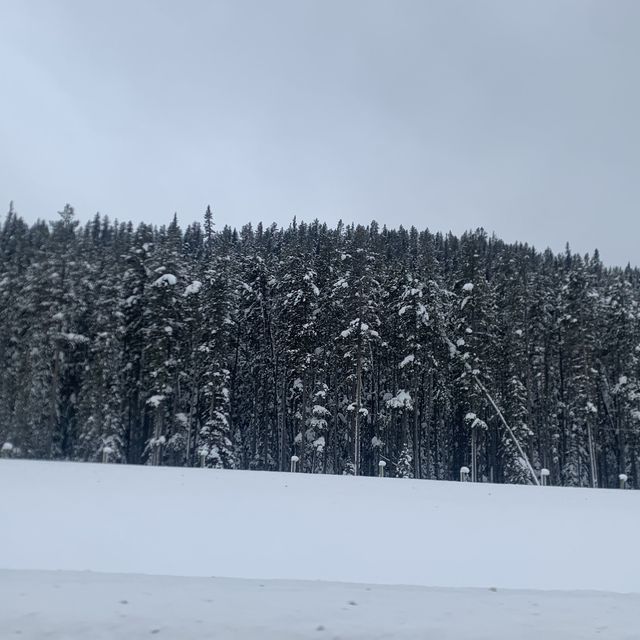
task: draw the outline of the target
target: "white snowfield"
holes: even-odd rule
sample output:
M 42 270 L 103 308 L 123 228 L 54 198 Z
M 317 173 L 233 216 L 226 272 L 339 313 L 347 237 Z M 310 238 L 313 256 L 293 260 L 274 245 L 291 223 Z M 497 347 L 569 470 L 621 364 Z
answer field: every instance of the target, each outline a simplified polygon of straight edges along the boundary
M 565 592 L 439 589 L 334 583 L 192 578 L 63 572 L 0 572 L 0 637 L 16 639 L 113 640 L 155 639 L 160 640 L 344 640 L 357 638 L 367 640 L 638 640 L 640 596 L 586 592 Z
M 0 460 L 0 566 L 0 578 L 0 638 L 10 628 L 33 639 L 51 631 L 54 637 L 147 637 L 151 632 L 174 638 L 225 637 L 246 638 L 493 638 L 640 638 L 640 555 L 635 549 L 640 523 L 640 491 L 569 489 L 276 473 Z M 561 590 L 565 592 L 534 593 L 530 590 Z M 215 607 L 203 606 L 211 598 Z

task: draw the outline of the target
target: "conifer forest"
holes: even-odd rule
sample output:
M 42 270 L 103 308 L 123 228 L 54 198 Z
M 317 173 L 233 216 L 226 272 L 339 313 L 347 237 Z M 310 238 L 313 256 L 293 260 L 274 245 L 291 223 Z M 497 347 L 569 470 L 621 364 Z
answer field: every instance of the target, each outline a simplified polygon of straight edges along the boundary
M 0 445 L 6 457 L 287 471 L 296 455 L 298 473 L 378 475 L 381 460 L 387 476 L 455 480 L 474 457 L 477 481 L 530 483 L 527 459 L 537 474 L 546 467 L 553 485 L 617 487 L 620 474 L 627 474 L 629 487 L 640 486 L 640 270 L 603 266 L 596 250 L 591 254 L 541 252 L 526 244 L 504 242 L 480 229 L 457 236 L 414 229 L 293 222 L 286 228 L 259 225 L 219 229 L 209 208 L 202 223 L 181 228 L 176 217 L 169 226 L 113 222 L 100 215 L 81 225 L 68 204 L 53 222 L 26 223 L 11 206 L 0 231 Z

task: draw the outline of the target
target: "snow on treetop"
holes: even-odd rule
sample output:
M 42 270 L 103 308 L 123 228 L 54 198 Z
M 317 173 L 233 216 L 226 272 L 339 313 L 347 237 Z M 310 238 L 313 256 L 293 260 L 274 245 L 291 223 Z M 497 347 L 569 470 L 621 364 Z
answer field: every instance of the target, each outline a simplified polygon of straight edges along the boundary
M 152 395 L 146 402 L 146 404 L 155 408 L 157 408 L 160 404 L 165 398 L 165 396 L 163 395 Z
M 466 414 L 465 419 L 466 422 L 471 422 L 470 429 L 474 429 L 478 427 L 485 429 L 487 428 L 487 424 L 483 420 L 479 419 L 475 413 L 470 412 Z
M 618 475 L 620 481 L 626 482 L 628 479 L 628 478 L 627 474 L 622 473 Z
M 408 354 L 402 361 L 399 365 L 399 368 L 403 368 L 410 363 L 413 363 L 415 360 L 415 355 L 413 354 Z
M 464 292 L 472 292 L 474 288 L 474 285 L 471 283 L 465 283 L 462 288 Z
M 412 409 L 412 399 L 409 392 L 405 390 L 399 390 L 396 396 L 387 401 L 387 405 L 389 408 L 408 409 Z
M 186 297 L 193 294 L 197 294 L 201 290 L 202 286 L 202 282 L 195 280 L 190 284 L 186 287 L 183 295 Z
M 12 451 L 14 447 L 13 447 L 12 443 L 8 442 L 5 442 L 2 446 L 1 450 L 4 452 L 8 452 Z
M 470 473 L 470 471 L 469 467 L 465 466 L 463 466 L 460 468 L 460 472 L 464 474 L 466 474 Z
M 175 416 L 176 422 L 184 426 L 185 426 L 189 423 L 188 415 L 182 412 L 180 412 L 175 414 Z
M 158 279 L 154 281 L 153 286 L 157 287 L 164 286 L 175 286 L 177 283 L 177 279 L 175 275 L 168 273 L 160 276 Z
M 74 333 L 61 333 L 61 336 L 70 342 L 76 344 L 85 344 L 91 341 L 90 339 L 83 335 Z

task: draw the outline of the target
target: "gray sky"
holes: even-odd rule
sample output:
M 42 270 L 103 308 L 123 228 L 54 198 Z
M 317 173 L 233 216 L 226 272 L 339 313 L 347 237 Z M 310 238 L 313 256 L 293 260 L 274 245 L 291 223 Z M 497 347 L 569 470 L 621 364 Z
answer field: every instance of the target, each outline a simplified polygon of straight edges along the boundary
M 83 220 L 99 211 L 113 218 L 164 223 L 177 211 L 182 224 L 198 220 L 210 202 L 219 224 L 241 225 L 248 221 L 287 224 L 294 214 L 305 220 L 378 222 L 456 232 L 481 226 L 505 238 L 561 250 L 567 241 L 581 253 L 599 247 L 606 263 L 640 264 L 640 8 L 638 0 L 441 0 L 316 0 L 222 0 L 0 0 L 0 81 L 0 203 L 12 199 L 25 219 L 50 218 L 69 201 Z

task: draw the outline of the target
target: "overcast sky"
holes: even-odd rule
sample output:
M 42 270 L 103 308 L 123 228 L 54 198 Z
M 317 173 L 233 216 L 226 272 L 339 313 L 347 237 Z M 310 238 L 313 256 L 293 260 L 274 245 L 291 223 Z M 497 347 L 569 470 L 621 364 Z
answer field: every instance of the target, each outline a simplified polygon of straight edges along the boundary
M 183 224 L 199 219 L 210 202 L 218 223 L 239 226 L 249 221 L 286 224 L 293 218 L 385 223 L 457 232 L 481 226 L 505 238 L 561 250 L 567 241 L 580 253 L 598 247 L 606 263 L 640 264 L 640 4 L 637 0 L 505 0 L 501 1 L 243 0 L 0 0 L 0 201 L 12 200 L 25 219 L 50 218 L 69 201 L 84 221 L 98 211 L 117 219 L 165 223 L 176 210 Z

